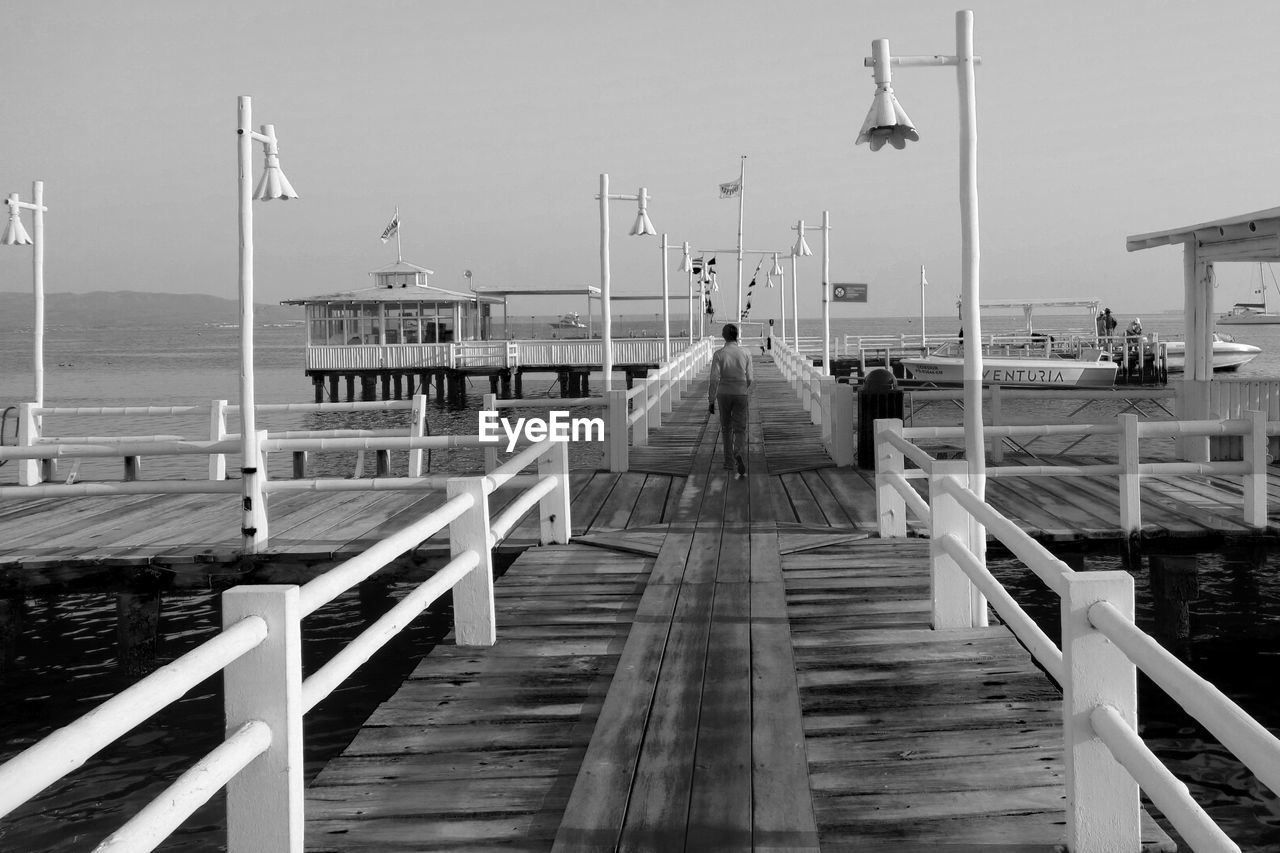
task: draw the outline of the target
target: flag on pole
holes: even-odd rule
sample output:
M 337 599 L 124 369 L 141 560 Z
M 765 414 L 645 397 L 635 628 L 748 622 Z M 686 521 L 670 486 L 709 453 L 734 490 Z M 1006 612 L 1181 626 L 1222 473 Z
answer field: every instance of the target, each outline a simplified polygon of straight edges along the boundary
M 381 236 L 381 240 L 384 244 L 397 234 L 399 225 L 398 209 L 393 218 L 383 231 Z
M 727 183 L 723 183 L 719 185 L 720 198 L 729 198 L 736 197 L 741 191 L 742 187 L 742 183 L 741 179 L 737 179 Z

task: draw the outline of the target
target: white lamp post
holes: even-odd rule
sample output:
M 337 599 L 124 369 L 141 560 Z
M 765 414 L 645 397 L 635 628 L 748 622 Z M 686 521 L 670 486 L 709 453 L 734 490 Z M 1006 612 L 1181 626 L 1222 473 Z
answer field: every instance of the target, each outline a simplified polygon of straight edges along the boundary
M 888 142 L 899 150 L 909 141 L 918 141 L 918 134 L 897 102 L 891 86 L 891 66 L 952 66 L 956 67 L 960 104 L 960 208 L 962 239 L 962 332 L 965 340 L 963 374 L 965 449 L 971 489 L 981 498 L 985 490 L 985 445 L 982 408 L 982 376 L 981 327 L 979 309 L 979 230 L 978 226 L 976 93 L 975 67 L 981 60 L 973 54 L 973 13 L 967 10 L 956 12 L 956 56 L 891 56 L 887 38 L 872 43 L 873 56 L 864 60 L 864 65 L 873 68 L 877 89 L 872 107 L 857 138 L 856 145 L 867 141 L 874 152 Z M 981 594 L 974 592 L 973 625 L 986 625 L 986 606 Z M 970 546 L 981 558 L 985 551 L 985 530 L 974 524 Z
M 781 342 L 785 347 L 786 341 L 786 301 L 784 272 L 778 260 L 779 252 L 773 252 L 773 264 L 766 278 L 768 288 L 773 286 L 772 277 L 776 275 L 779 279 L 779 285 L 781 336 Z
M 657 235 L 647 215 L 647 190 L 642 186 L 636 195 L 609 194 L 609 175 L 603 172 L 600 176 L 600 191 L 597 197 L 600 203 L 601 235 L 601 299 L 602 321 L 602 356 L 603 388 L 606 393 L 610 390 L 613 366 L 612 353 L 612 331 L 610 297 L 610 265 L 609 244 L 610 232 L 608 206 L 610 200 L 638 201 L 638 212 L 636 220 L 630 232 L 631 236 L 644 235 Z
M 664 335 L 664 360 L 670 361 L 672 357 L 670 339 L 669 278 L 668 273 L 667 250 L 682 247 L 677 245 L 668 245 L 667 240 L 667 233 L 662 233 L 661 238 L 661 248 L 663 275 L 662 300 L 663 308 L 662 312 Z M 684 252 L 679 271 L 691 273 L 691 265 L 689 255 L 689 245 L 687 241 L 682 244 Z M 692 330 L 692 278 L 690 278 L 690 312 L 689 316 L 690 330 Z
M 279 166 L 277 142 L 273 125 L 264 125 L 260 133 L 251 129 L 251 98 L 241 95 L 238 100 L 238 188 L 240 248 L 239 255 L 239 281 L 241 352 L 240 402 L 242 465 L 243 546 L 246 553 L 254 553 L 266 538 L 266 510 L 261 488 L 262 478 L 258 467 L 262 462 L 256 427 L 254 375 L 253 200 L 289 199 L 298 197 Z M 262 143 L 265 156 L 264 172 L 256 187 L 252 188 L 251 147 L 255 141 Z
M 823 375 L 831 375 L 830 360 L 830 277 L 829 269 L 830 226 L 829 211 L 823 211 L 822 226 L 806 226 L 802 219 L 793 228 L 797 233 L 797 240 L 792 250 L 793 262 L 796 256 L 811 256 L 812 252 L 804 238 L 804 231 L 809 230 L 821 230 L 823 239 L 822 250 L 823 254 L 822 269 L 822 300 L 823 332 Z M 793 274 L 793 293 L 797 284 Z
M 43 181 L 34 181 L 32 187 L 32 203 L 21 202 L 17 193 L 10 194 L 6 201 L 9 208 L 9 219 L 0 241 L 0 245 L 31 245 L 33 250 L 33 294 L 34 298 L 33 347 L 34 405 L 39 408 L 44 406 L 44 370 L 43 359 L 45 320 L 44 275 L 44 227 L 43 214 L 47 209 L 43 204 Z M 20 212 L 24 209 L 33 211 L 33 224 L 34 240 L 29 236 L 22 224 Z

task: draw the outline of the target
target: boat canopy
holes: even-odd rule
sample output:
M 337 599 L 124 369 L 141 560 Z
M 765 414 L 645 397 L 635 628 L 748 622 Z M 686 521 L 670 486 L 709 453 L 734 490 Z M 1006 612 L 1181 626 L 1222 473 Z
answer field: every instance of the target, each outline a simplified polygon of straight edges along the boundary
M 1095 297 L 1074 297 L 1072 298 L 1015 299 L 983 301 L 979 303 L 980 309 L 1002 308 L 1007 309 L 1020 309 L 1023 314 L 1026 333 L 1034 334 L 1033 317 L 1036 308 L 1085 308 L 1091 327 L 1103 301 Z

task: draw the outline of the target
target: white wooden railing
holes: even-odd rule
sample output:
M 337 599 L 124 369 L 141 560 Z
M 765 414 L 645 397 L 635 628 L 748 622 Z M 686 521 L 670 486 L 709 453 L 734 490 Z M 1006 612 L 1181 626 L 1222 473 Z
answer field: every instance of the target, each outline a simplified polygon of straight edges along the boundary
M 629 446 L 647 446 L 649 430 L 660 428 L 663 415 L 672 411 L 673 405 L 681 399 L 698 373 L 709 364 L 713 350 L 712 339 L 707 338 L 682 351 L 670 362 L 648 371 L 647 377 L 633 379 L 632 389 L 613 388 L 604 396 L 580 398 L 542 398 L 501 400 L 491 394 L 485 395 L 483 405 L 484 410 L 520 409 L 565 409 L 598 408 L 605 412 L 605 438 L 607 449 L 607 463 L 611 472 L 626 472 L 629 468 Z
M 811 359 L 790 346 L 783 346 L 778 338 L 774 338 L 770 351 L 776 364 L 795 392 L 802 405 L 810 415 L 811 423 L 821 427 L 823 442 L 834 463 L 841 467 L 853 464 L 855 457 L 855 432 L 856 424 L 854 404 L 854 387 L 822 373 L 821 367 L 814 365 Z
M 524 366 L 601 366 L 604 343 L 599 339 L 535 339 L 530 340 L 459 341 L 450 343 L 311 345 L 306 348 L 305 363 L 308 370 L 416 370 L 478 368 L 506 369 Z M 663 338 L 615 338 L 612 343 L 613 363 L 617 365 L 658 363 L 663 360 L 666 343 Z M 669 342 L 673 356 L 689 347 L 688 339 L 674 338 Z
M 1141 529 L 1141 489 L 1143 476 L 1212 475 L 1240 476 L 1243 490 L 1242 508 L 1244 524 L 1260 529 L 1267 527 L 1267 495 L 1268 437 L 1280 434 L 1280 422 L 1268 421 L 1264 413 L 1253 411 L 1238 419 L 1205 421 L 1143 421 L 1131 413 L 1119 414 L 1115 423 L 987 426 L 983 433 L 996 445 L 1007 437 L 1082 436 L 1114 435 L 1118 437 L 1117 461 L 1113 464 L 1079 465 L 1021 465 L 985 467 L 986 478 L 1118 476 L 1120 529 L 1131 536 Z M 913 490 L 907 480 L 925 478 L 936 460 L 912 442 L 924 439 L 962 438 L 963 427 L 904 427 L 899 419 L 884 419 L 875 422 L 877 498 L 881 535 L 905 535 L 906 508 L 919 518 L 921 505 L 905 495 Z M 1190 436 L 1236 436 L 1242 440 L 1243 459 L 1205 462 L 1166 461 L 1142 463 L 1140 449 L 1142 439 L 1177 438 Z M 905 459 L 918 466 L 914 469 L 905 469 Z
M 1138 735 L 1136 673 L 1139 668 L 1231 751 L 1271 790 L 1280 794 L 1280 740 L 1134 624 L 1134 583 L 1125 571 L 1075 572 L 971 491 L 966 462 L 936 461 L 907 441 L 891 421 L 877 421 L 877 485 L 882 535 L 905 535 L 895 520 L 909 506 L 930 531 L 931 618 L 935 630 L 983 625 L 988 602 L 1063 690 L 1063 723 L 1067 794 L 1067 848 L 1075 853 L 1108 853 L 1140 849 L 1140 788 L 1195 851 L 1240 851 L 1191 796 L 1187 787 L 1169 771 Z M 984 565 L 985 547 L 973 539 L 989 532 L 1062 599 L 1062 645 L 1059 649 Z M 928 482 L 928 500 L 914 490 L 899 465 L 903 456 L 919 465 Z
M 538 507 L 541 543 L 568 543 L 571 529 L 567 445 L 549 441 L 530 446 L 485 476 L 449 478 L 446 502 L 419 520 L 301 587 L 280 585 L 238 586 L 222 594 L 223 631 L 0 766 L 0 816 L 8 814 L 209 677 L 223 672 L 227 738 L 95 849 L 101 851 L 152 850 L 221 789 L 226 787 L 229 853 L 303 851 L 304 791 L 302 750 L 303 716 L 431 604 L 452 589 L 455 638 L 458 645 L 489 646 L 497 641 L 491 551 L 534 506 Z M 325 664 L 304 679 L 301 660 L 301 620 L 446 527 L 450 533 L 451 561 L 402 599 Z M 498 518 L 490 518 L 489 496 L 497 489 L 518 483 L 529 484 Z M 519 473 L 534 464 L 538 473 L 530 478 Z

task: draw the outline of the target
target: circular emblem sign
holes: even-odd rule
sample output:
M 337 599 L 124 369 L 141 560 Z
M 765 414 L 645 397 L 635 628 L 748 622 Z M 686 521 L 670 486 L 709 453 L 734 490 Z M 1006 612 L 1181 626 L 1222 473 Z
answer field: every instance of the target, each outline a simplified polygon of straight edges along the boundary
M 844 299 L 846 296 L 846 291 L 845 287 L 841 286 L 836 286 L 834 289 L 833 294 L 836 299 Z

